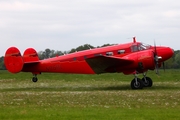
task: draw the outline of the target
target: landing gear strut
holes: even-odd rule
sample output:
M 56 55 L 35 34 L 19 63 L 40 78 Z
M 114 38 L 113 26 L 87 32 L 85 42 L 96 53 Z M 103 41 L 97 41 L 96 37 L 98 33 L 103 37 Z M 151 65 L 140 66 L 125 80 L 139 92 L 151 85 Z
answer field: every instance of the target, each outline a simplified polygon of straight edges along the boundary
M 37 75 L 35 73 L 34 76 L 32 79 L 33 82 L 37 82 L 38 80 Z

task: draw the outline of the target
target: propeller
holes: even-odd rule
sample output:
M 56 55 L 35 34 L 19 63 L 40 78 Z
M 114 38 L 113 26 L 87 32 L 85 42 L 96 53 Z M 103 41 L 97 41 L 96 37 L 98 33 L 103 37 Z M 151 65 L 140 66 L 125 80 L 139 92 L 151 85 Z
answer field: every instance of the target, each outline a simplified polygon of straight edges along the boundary
M 156 44 L 154 40 L 154 50 L 153 55 L 154 53 L 154 58 L 155 68 L 156 74 L 159 74 L 158 67 L 158 58 L 157 53 Z
M 159 59 L 162 59 L 162 57 L 158 56 L 157 52 L 156 43 L 154 41 L 154 53 L 153 51 L 154 55 L 154 59 L 155 67 L 156 74 L 159 74 L 159 69 L 158 71 L 159 65 Z M 163 68 L 164 66 L 164 61 L 163 63 Z

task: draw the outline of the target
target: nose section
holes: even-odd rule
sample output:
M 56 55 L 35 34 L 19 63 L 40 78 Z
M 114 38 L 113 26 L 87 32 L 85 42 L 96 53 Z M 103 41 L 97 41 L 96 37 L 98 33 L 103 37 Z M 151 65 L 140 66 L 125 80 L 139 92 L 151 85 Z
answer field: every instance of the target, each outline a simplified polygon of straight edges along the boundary
M 158 55 L 159 56 L 163 58 L 159 61 L 165 61 L 172 57 L 174 53 L 174 50 L 172 48 L 168 47 L 158 47 L 157 51 Z

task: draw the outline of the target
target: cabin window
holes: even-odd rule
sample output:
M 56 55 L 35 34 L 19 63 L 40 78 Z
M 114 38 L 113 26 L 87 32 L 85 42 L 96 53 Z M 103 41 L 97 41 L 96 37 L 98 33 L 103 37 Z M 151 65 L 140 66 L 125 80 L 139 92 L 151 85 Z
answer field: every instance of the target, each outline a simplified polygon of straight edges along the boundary
M 76 59 L 78 58 L 73 58 L 74 61 L 78 60 Z
M 102 54 L 95 54 L 94 56 L 96 57 L 97 56 L 102 56 Z
M 134 52 L 138 51 L 138 46 L 137 45 L 133 45 L 132 47 L 131 45 L 131 51 Z
M 113 52 L 106 52 L 106 55 L 109 56 L 113 56 Z
M 124 54 L 125 52 L 125 50 L 118 50 L 118 54 Z

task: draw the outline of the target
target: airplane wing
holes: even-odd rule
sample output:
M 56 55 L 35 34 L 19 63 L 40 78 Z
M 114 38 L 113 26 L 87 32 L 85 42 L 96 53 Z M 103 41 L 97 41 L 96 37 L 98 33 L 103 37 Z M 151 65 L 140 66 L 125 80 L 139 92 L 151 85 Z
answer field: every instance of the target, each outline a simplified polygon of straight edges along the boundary
M 134 62 L 134 60 L 121 58 L 117 57 L 109 56 L 95 56 L 97 57 L 87 58 L 86 61 L 89 65 L 94 71 L 94 72 L 98 74 L 108 72 L 105 70 L 112 68 L 122 67 L 130 64 Z

